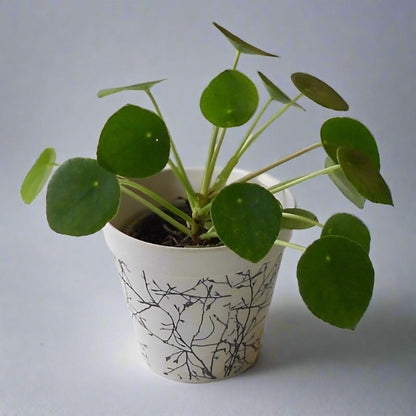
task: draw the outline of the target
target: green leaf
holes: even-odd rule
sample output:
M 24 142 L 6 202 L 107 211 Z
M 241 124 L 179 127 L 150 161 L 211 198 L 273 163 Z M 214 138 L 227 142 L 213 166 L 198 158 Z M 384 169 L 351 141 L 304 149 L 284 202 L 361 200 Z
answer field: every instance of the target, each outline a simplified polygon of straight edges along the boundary
M 148 91 L 152 87 L 158 83 L 159 83 L 165 80 L 166 79 L 160 79 L 162 80 L 151 81 L 122 87 L 118 87 L 99 90 L 96 97 L 101 98 L 108 95 L 120 92 L 129 90 Z
M 365 250 L 367 254 L 369 253 L 371 237 L 367 227 L 358 217 L 345 213 L 337 213 L 328 219 L 322 230 L 321 237 L 329 235 L 336 235 L 345 237 L 350 239 L 357 243 Z
M 362 196 L 348 180 L 342 170 L 338 170 L 327 175 L 343 194 L 343 195 L 359 208 L 361 209 L 364 207 L 366 199 Z M 330 157 L 327 157 L 325 161 L 325 168 L 333 166 L 336 164 Z
M 347 111 L 349 107 L 343 98 L 331 87 L 324 82 L 313 76 L 305 73 L 293 73 L 291 77 L 293 83 L 302 93 L 313 101 L 322 106 L 331 109 L 339 111 Z
M 116 176 L 99 166 L 95 159 L 75 158 L 68 160 L 59 167 L 52 177 L 48 185 L 46 201 L 47 218 L 51 228 L 58 233 L 79 236 L 95 233 L 114 217 L 118 210 L 120 198 L 120 187 Z
M 347 179 L 356 189 L 364 197 L 372 202 L 393 205 L 392 197 L 388 186 L 379 172 L 377 168 L 367 156 L 358 150 L 346 147 L 340 147 L 337 152 L 337 158 Z
M 252 117 L 258 107 L 259 97 L 255 84 L 246 76 L 237 70 L 225 70 L 212 80 L 203 92 L 200 101 L 200 106 L 202 113 L 206 119 L 216 126 L 226 128 L 239 126 L 244 124 Z
M 368 255 L 360 245 L 349 239 L 339 236 L 330 235 L 320 238 L 311 244 L 300 258 L 297 269 L 297 276 L 300 293 L 304 301 L 313 314 L 319 318 L 333 325 L 341 328 L 354 329 L 368 307 L 372 294 L 374 282 L 374 270 Z
M 337 161 L 337 149 L 342 146 L 344 146 L 356 149 L 363 153 L 371 160 L 378 170 L 380 169 L 380 158 L 376 142 L 370 131 L 360 122 L 351 118 L 338 117 L 329 119 L 322 125 L 320 133 L 322 144 L 328 155 L 335 161 Z
M 264 258 L 273 245 L 279 233 L 282 214 L 280 204 L 274 196 L 264 188 L 258 185 L 249 183 L 235 183 L 226 187 L 217 195 L 212 204 L 211 213 L 214 226 L 221 241 L 240 256 L 253 262 L 257 262 Z
M 310 228 L 314 226 L 313 222 L 318 222 L 317 216 L 311 212 L 303 209 L 297 208 L 287 208 L 283 210 L 283 216 L 281 226 L 282 229 L 305 229 Z M 291 216 L 286 217 L 285 214 L 295 215 L 300 218 L 291 217 Z
M 170 137 L 166 125 L 158 115 L 146 109 L 131 104 L 123 107 L 111 116 L 106 123 L 101 133 L 97 151 L 98 164 L 113 173 L 128 177 L 139 178 L 151 176 L 162 170 L 168 162 L 170 149 Z
M 243 40 L 233 34 L 218 24 L 214 22 L 214 26 L 221 31 L 223 35 L 227 38 L 237 51 L 241 53 L 259 55 L 273 57 L 278 57 L 277 55 L 266 52 L 256 47 L 249 44 Z
M 288 96 L 281 91 L 273 82 L 262 73 L 259 70 L 258 73 L 270 96 L 273 100 L 286 104 L 290 102 L 291 100 Z M 298 108 L 303 109 L 301 110 L 305 111 L 305 109 L 297 103 L 292 104 Z
M 47 182 L 55 165 L 56 157 L 56 151 L 52 148 L 46 148 L 41 154 L 35 163 L 26 175 L 20 190 L 21 196 L 25 203 L 30 204 L 37 196 L 41 191 Z

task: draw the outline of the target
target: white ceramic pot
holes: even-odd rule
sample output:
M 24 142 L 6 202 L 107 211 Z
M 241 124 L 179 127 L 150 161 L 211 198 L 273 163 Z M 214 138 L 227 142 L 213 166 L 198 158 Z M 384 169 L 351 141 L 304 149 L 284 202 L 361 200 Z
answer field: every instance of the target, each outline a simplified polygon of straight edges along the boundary
M 158 374 L 173 380 L 188 382 L 204 382 L 222 379 L 239 374 L 254 364 L 259 351 L 263 331 L 283 251 L 282 247 L 275 245 L 264 259 L 255 264 L 241 258 L 226 247 L 196 248 L 174 248 L 147 243 L 131 237 L 123 232 L 123 228 L 141 209 L 129 197 L 123 197 L 118 215 L 104 228 L 105 240 L 114 257 L 128 306 L 134 323 L 141 352 L 149 367 Z M 173 200 L 183 195 L 182 187 L 170 170 L 166 170 L 150 178 L 139 180 L 169 200 Z M 283 192 L 277 196 L 284 207 L 295 207 L 295 202 L 291 192 Z M 201 180 L 202 173 L 200 169 L 192 169 L 188 171 L 190 182 L 197 187 Z M 257 181 L 267 187 L 277 182 L 270 175 L 262 175 Z M 282 229 L 279 238 L 288 241 L 291 235 L 290 231 Z M 231 180 L 248 173 L 237 169 Z

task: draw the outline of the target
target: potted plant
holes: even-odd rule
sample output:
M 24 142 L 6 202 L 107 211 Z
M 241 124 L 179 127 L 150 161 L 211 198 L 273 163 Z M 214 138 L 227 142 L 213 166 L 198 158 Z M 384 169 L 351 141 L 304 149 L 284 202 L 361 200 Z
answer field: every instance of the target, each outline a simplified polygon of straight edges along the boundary
M 140 90 L 148 95 L 155 111 L 129 104 L 116 111 L 105 124 L 99 138 L 96 159 L 74 158 L 57 165 L 54 148 L 45 149 L 24 179 L 20 194 L 26 203 L 31 203 L 47 182 L 46 211 L 49 225 L 55 232 L 77 236 L 88 235 L 104 228 L 105 239 L 115 258 L 128 305 L 135 322 L 143 355 L 153 370 L 169 378 L 191 382 L 209 381 L 235 375 L 252 365 L 256 359 L 280 261 L 285 246 L 301 251 L 296 273 L 301 296 L 312 313 L 328 323 L 341 328 L 354 329 L 366 310 L 372 295 L 374 272 L 369 256 L 370 234 L 364 223 L 353 215 L 338 212 L 322 224 L 312 212 L 296 206 L 289 188 L 320 175 L 328 175 L 341 192 L 356 206 L 363 208 L 365 201 L 393 205 L 390 191 L 380 172 L 380 158 L 375 138 L 360 121 L 346 117 L 334 117 L 324 122 L 320 132 L 321 141 L 294 152 L 255 172 L 244 172 L 236 168 L 241 157 L 280 116 L 291 108 L 304 111 L 298 100 L 305 96 L 317 104 L 336 111 L 348 111 L 348 104 L 334 89 L 314 76 L 302 72 L 294 73 L 291 78 L 299 93 L 293 100 L 285 94 L 264 73 L 258 73 L 268 95 L 265 104 L 258 111 L 259 93 L 253 81 L 237 69 L 241 54 L 277 57 L 244 41 L 214 22 L 215 27 L 234 45 L 236 53 L 233 67 L 222 72 L 209 82 L 200 99 L 200 111 L 213 126 L 204 169 L 185 169 L 151 89 L 162 80 L 103 90 L 98 93 L 99 97 L 126 90 Z M 317 148 L 322 148 L 326 154 L 324 168 L 279 182 L 265 172 Z M 222 169 L 215 165 L 228 129 L 246 125 L 239 146 Z M 307 247 L 290 242 L 291 230 L 320 227 L 320 236 Z M 264 122 L 266 108 L 277 103 L 280 107 Z

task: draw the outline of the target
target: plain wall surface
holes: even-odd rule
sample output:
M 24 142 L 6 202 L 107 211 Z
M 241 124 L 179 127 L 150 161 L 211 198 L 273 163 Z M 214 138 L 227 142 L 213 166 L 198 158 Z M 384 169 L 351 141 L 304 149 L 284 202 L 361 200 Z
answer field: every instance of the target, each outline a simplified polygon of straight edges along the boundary
M 252 415 L 369 415 L 415 415 L 416 397 L 415 213 L 416 2 L 408 0 L 359 0 L 159 1 L 5 1 L 0 1 L 0 139 L 1 143 L 0 278 L 0 415 L 7 415 Z M 255 71 L 261 70 L 290 96 L 297 95 L 289 75 L 300 70 L 317 76 L 336 88 L 351 106 L 347 116 L 359 119 L 372 131 L 380 146 L 382 174 L 391 187 L 395 208 L 368 203 L 362 212 L 347 201 L 325 176 L 293 188 L 299 206 L 315 212 L 321 221 L 340 210 L 360 216 L 372 231 L 371 257 L 377 274 L 372 304 L 355 331 L 343 331 L 327 325 L 310 315 L 298 294 L 295 269 L 299 253 L 287 250 L 284 257 L 258 364 L 244 375 L 221 382 L 202 385 L 177 384 L 152 374 L 142 365 L 115 268 L 101 233 L 83 238 L 63 237 L 48 230 L 45 214 L 45 191 L 29 208 L 20 200 L 19 189 L 25 174 L 44 147 L 56 147 L 58 163 L 75 156 L 94 157 L 100 130 L 108 117 L 127 102 L 151 107 L 144 93 L 128 92 L 100 99 L 95 96 L 98 89 L 168 78 L 153 90 L 186 166 L 203 165 L 211 129 L 199 111 L 199 95 L 212 78 L 234 63 L 233 47 L 212 24 L 213 20 L 260 48 L 280 55 L 280 59 L 242 56 L 238 67 L 255 81 L 264 103 L 267 96 Z M 241 161 L 240 168 L 252 170 L 318 140 L 321 123 L 337 114 L 303 98 L 301 103 L 307 111 L 289 110 Z M 271 173 L 283 180 L 322 168 L 324 155 L 320 149 Z M 218 162 L 223 165 L 244 131 L 231 131 Z M 305 245 L 317 236 L 315 231 L 294 234 L 293 241 Z

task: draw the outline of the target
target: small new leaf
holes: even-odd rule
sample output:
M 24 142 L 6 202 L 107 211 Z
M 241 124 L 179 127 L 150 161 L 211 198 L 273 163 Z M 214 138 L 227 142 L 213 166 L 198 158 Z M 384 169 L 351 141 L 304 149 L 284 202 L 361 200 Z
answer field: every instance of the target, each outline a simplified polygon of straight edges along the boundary
M 303 209 L 297 208 L 287 208 L 283 210 L 283 214 L 281 226 L 282 229 L 291 229 L 295 230 L 305 229 L 315 226 L 318 221 L 317 217 L 311 212 Z
M 314 76 L 304 73 L 299 72 L 292 74 L 291 78 L 294 84 L 302 93 L 313 101 L 322 106 L 337 111 L 346 111 L 350 108 L 345 101 L 334 89 L 324 82 Z
M 271 98 L 276 101 L 286 104 L 290 102 L 292 100 L 275 85 L 269 78 L 265 76 L 262 72 L 258 71 L 258 73 L 261 79 Z M 297 103 L 292 104 L 298 108 L 303 109 L 301 110 L 305 111 L 305 109 Z
M 227 38 L 237 51 L 241 53 L 248 54 L 259 55 L 273 57 L 278 57 L 277 55 L 269 53 L 254 46 L 246 42 L 230 32 L 218 24 L 214 22 L 214 26 Z
M 113 88 L 103 89 L 97 92 L 97 97 L 100 98 L 116 93 L 129 90 L 146 91 L 150 90 L 150 88 L 159 83 L 165 80 L 166 79 L 162 79 L 160 80 L 152 81 L 121 87 L 117 87 Z
M 35 163 L 26 175 L 20 190 L 21 196 L 25 203 L 30 204 L 37 196 L 41 191 L 47 182 L 55 165 L 56 157 L 56 151 L 52 148 L 46 148 L 41 154 Z
M 312 243 L 305 251 L 298 262 L 297 271 L 297 276 L 300 294 L 311 312 L 319 318 L 337 327 L 349 329 L 354 329 L 366 310 L 372 296 L 374 281 L 374 269 L 366 252 L 359 244 L 347 238 L 340 236 L 330 235 L 321 238 Z

